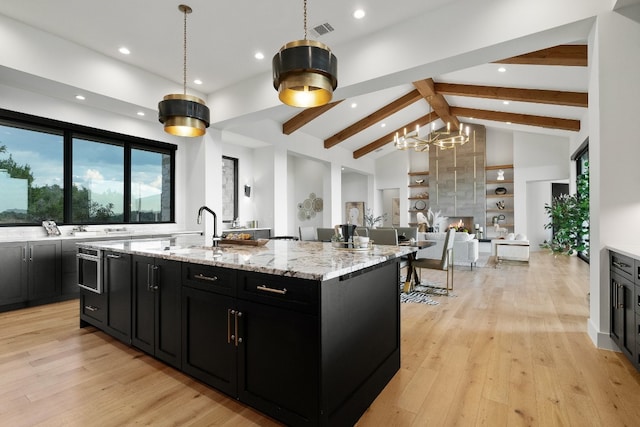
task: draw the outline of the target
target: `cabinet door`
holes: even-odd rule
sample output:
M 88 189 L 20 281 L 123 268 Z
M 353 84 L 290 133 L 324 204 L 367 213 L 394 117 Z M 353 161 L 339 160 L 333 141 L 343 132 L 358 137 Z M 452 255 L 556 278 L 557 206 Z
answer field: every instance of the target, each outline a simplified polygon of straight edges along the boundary
M 29 268 L 28 279 L 28 300 L 34 300 L 56 297 L 60 295 L 61 283 L 61 241 L 55 241 L 29 242 L 28 249 Z
M 611 304 L 611 317 L 610 336 L 616 343 L 622 352 L 633 361 L 636 350 L 635 329 L 635 314 L 633 302 L 633 284 L 615 273 L 611 272 L 610 298 Z
M 150 354 L 154 355 L 155 339 L 155 293 L 153 292 L 151 282 L 154 264 L 153 259 L 151 258 L 133 255 L 132 260 L 132 276 L 133 280 L 132 289 L 132 344 L 138 348 Z
M 182 327 L 182 349 L 183 371 L 211 386 L 216 388 L 232 396 L 237 396 L 237 373 L 236 348 L 234 332 L 235 322 L 234 299 L 228 296 L 189 287 L 183 287 L 182 304 L 182 314 L 183 318 Z
M 268 305 L 239 300 L 238 305 L 239 316 L 238 375 L 238 395 L 240 400 L 290 425 L 317 424 L 318 415 L 319 377 L 319 345 L 317 316 Z
M 181 368 L 181 263 L 174 261 L 155 259 L 155 281 L 154 292 L 156 297 L 155 306 L 155 357 L 177 368 Z
M 132 301 L 131 276 L 131 255 L 112 252 L 105 252 L 103 260 L 103 280 L 104 290 L 107 300 L 107 324 L 108 332 L 113 336 L 127 343 L 131 342 L 131 305 Z
M 27 247 L 26 243 L 8 243 L 0 244 L 0 264 L 2 267 L 2 273 L 0 276 L 0 306 L 18 303 L 25 303 L 28 297 L 28 285 L 27 251 Z

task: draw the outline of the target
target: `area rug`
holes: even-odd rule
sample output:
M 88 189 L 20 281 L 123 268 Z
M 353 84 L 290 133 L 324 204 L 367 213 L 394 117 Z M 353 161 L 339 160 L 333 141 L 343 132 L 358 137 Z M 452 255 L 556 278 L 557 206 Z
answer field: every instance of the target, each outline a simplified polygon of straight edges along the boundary
M 440 304 L 431 297 L 456 297 L 456 295 L 452 292 L 447 293 L 446 290 L 441 288 L 439 282 L 430 282 L 423 280 L 420 284 L 415 286 L 413 292 L 405 293 L 401 290 L 404 285 L 404 279 L 401 284 L 401 288 L 400 299 L 401 303 L 419 303 L 431 305 L 436 305 Z

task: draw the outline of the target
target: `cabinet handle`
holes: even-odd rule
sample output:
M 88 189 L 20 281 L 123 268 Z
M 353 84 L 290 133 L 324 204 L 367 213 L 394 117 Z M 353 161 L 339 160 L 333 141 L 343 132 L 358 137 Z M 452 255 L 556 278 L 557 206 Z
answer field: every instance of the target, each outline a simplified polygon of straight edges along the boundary
M 617 261 L 612 261 L 612 264 L 617 267 L 620 268 L 627 268 L 631 266 L 625 263 Z
M 22 258 L 23 262 L 26 262 L 27 261 L 26 256 L 26 246 L 23 246 L 22 249 Z
M 151 265 L 151 269 L 152 275 L 151 274 L 152 280 L 151 284 L 152 282 L 151 289 L 153 291 L 155 291 L 159 289 L 158 279 L 159 275 L 158 274 L 159 266 L 153 265 Z
M 624 286 L 619 284 L 618 285 L 617 300 L 619 310 L 624 308 L 624 291 L 622 288 Z M 620 303 L 620 290 L 622 289 L 623 299 L 622 303 Z
M 238 311 L 235 316 L 235 346 L 237 347 L 239 342 L 242 342 L 242 340 L 243 339 L 239 338 L 238 323 L 238 318 L 242 316 L 242 313 Z
M 231 315 L 235 315 L 235 310 L 229 309 L 227 311 L 228 314 L 227 319 L 227 333 L 228 331 L 227 338 L 227 343 L 230 344 L 232 339 L 234 338 L 231 332 Z
M 287 289 L 285 288 L 281 289 L 277 289 L 268 287 L 265 285 L 260 285 L 256 287 L 258 290 L 267 292 L 274 293 L 282 295 L 286 295 L 287 291 Z
M 213 282 L 218 280 L 218 278 L 217 276 L 209 277 L 211 276 L 206 276 L 200 273 L 196 275 L 195 274 L 194 278 L 204 280 Z
M 29 250 L 29 261 L 33 261 L 33 247 L 30 247 Z
M 98 307 L 89 305 L 86 305 L 85 308 L 85 310 L 93 312 L 98 311 L 99 309 Z
M 111 254 L 107 254 L 107 258 L 115 259 L 119 259 L 122 257 L 119 255 Z

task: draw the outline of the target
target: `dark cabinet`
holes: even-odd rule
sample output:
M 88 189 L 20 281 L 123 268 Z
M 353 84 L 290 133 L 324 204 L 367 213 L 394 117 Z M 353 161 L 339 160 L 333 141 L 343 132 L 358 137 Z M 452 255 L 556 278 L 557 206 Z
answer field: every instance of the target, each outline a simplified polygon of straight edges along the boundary
M 18 242 L 14 243 L 4 243 L 0 244 L 0 262 L 3 272 L 0 276 L 0 307 L 9 307 L 15 304 L 22 304 L 26 303 L 28 296 L 28 275 L 27 252 L 27 244 L 23 242 Z
M 28 300 L 35 301 L 42 299 L 59 297 L 61 288 L 61 243 L 59 240 L 53 241 L 44 240 L 46 241 L 29 242 L 27 247 L 28 265 Z
M 317 306 L 317 282 L 189 264 L 183 264 L 183 370 L 204 382 L 290 425 L 313 425 L 318 423 L 319 370 L 318 365 L 319 350 Z
M 106 327 L 111 335 L 127 343 L 131 343 L 131 313 L 132 307 L 131 272 L 131 255 L 105 251 L 103 254 L 103 291 L 106 295 Z
M 27 305 L 53 301 L 60 296 L 61 276 L 61 244 L 59 240 L 42 240 L 44 241 L 7 243 L 0 244 L 0 263 L 3 269 L 3 273 L 0 277 L 0 308 L 7 309 L 22 307 Z
M 640 330 L 638 298 L 636 290 L 636 283 L 640 284 L 638 274 L 640 270 L 640 262 L 628 256 L 610 251 L 610 336 L 625 356 L 631 360 L 636 367 L 640 369 L 640 359 L 639 348 L 640 340 L 639 336 Z
M 610 335 L 624 354 L 633 361 L 636 350 L 635 312 L 633 304 L 634 284 L 613 272 L 610 279 L 611 323 L 611 328 Z
M 133 279 L 132 288 L 133 295 L 132 318 L 132 344 L 138 348 L 175 367 L 181 368 L 181 340 L 180 336 L 181 328 L 181 266 L 180 262 L 135 255 L 132 258 L 132 275 Z

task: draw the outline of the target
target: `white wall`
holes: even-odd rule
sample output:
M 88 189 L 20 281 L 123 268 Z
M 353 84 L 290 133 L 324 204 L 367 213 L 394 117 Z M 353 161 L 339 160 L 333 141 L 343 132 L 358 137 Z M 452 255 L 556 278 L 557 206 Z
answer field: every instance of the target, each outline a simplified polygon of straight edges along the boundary
M 566 180 L 570 177 L 569 144 L 569 138 L 521 132 L 515 132 L 514 137 L 513 151 L 514 155 L 514 216 L 515 222 L 514 233 L 519 234 L 524 234 L 528 236 L 539 236 L 544 230 L 544 225 L 547 221 L 535 214 L 537 220 L 529 219 L 528 212 L 539 212 L 540 206 L 544 206 L 546 197 L 536 198 L 527 196 L 528 183 L 543 181 L 559 181 Z
M 292 231 L 296 237 L 298 234 L 298 227 L 303 226 L 323 227 L 325 223 L 325 213 L 324 202 L 322 212 L 315 212 L 311 218 L 302 221 L 298 215 L 298 205 L 310 198 L 312 192 L 316 198 L 326 199 L 324 188 L 324 177 L 328 176 L 330 172 L 329 166 L 324 162 L 290 155 L 288 162 L 290 174 L 289 177 L 296 177 L 288 180 L 288 185 L 293 187 L 292 198 L 289 202 L 289 210 L 291 221 L 294 227 Z
M 640 229 L 626 224 L 637 222 L 640 215 L 640 169 L 637 164 L 640 157 L 638 106 L 640 95 L 640 81 L 637 76 L 640 65 L 640 24 L 614 12 L 600 14 L 592 38 L 592 48 L 589 53 L 590 63 L 589 114 L 590 131 L 589 135 L 591 211 L 590 248 L 590 296 L 591 306 L 589 324 L 589 335 L 599 347 L 613 347 L 609 335 L 609 293 L 608 254 L 607 245 L 626 244 L 637 245 L 640 240 Z M 633 7 L 638 11 L 639 5 Z
M 342 207 L 343 205 L 341 224 L 347 224 L 346 212 L 344 208 L 346 202 L 365 202 L 365 212 L 362 214 L 366 213 L 366 209 L 370 208 L 368 198 L 368 179 L 366 175 L 350 172 L 342 172 Z

